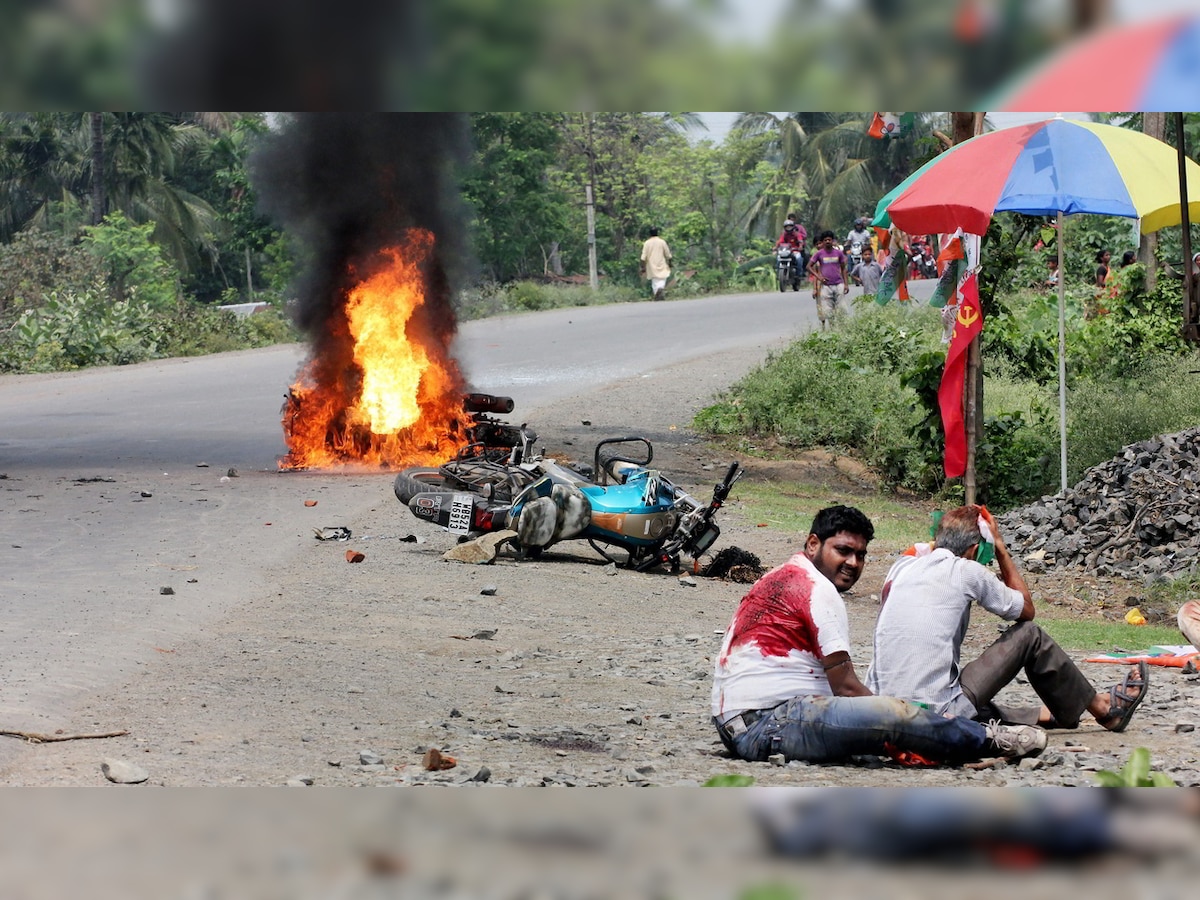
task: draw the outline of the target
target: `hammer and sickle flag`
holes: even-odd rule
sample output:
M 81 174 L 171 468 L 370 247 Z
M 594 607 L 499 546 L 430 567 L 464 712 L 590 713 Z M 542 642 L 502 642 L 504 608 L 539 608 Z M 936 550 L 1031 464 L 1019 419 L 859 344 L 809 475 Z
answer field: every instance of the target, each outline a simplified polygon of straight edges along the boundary
M 972 271 L 965 277 L 958 290 L 961 300 L 948 349 L 943 374 L 938 393 L 938 399 L 945 438 L 944 468 L 947 478 L 961 477 L 966 471 L 967 441 L 964 420 L 964 391 L 967 351 L 972 340 L 982 331 L 983 323 L 978 290 L 977 275 Z

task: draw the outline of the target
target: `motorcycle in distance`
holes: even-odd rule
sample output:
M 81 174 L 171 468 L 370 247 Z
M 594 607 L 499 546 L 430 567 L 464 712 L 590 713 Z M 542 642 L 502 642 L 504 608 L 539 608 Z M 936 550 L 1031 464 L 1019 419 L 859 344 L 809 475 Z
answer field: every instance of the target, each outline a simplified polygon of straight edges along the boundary
M 795 291 L 799 291 L 805 267 L 802 254 L 798 251 L 794 251 L 786 246 L 780 246 L 776 252 L 776 271 L 779 290 L 783 293 L 789 286 Z
M 721 531 L 713 520 L 742 471 L 734 461 L 714 489 L 712 500 L 704 505 L 650 466 L 654 446 L 643 436 L 602 439 L 595 447 L 592 469 L 570 467 L 533 450 L 537 435 L 522 425 L 522 439 L 503 462 L 477 455 L 469 448 L 439 467 L 413 467 L 399 472 L 394 483 L 395 495 L 417 518 L 442 527 L 461 538 L 509 529 L 516 532 L 514 543 L 520 556 L 536 558 L 548 547 L 563 540 L 584 539 L 608 562 L 617 562 L 601 545 L 619 548 L 629 554 L 626 563 L 631 568 L 643 572 L 662 565 L 677 573 L 683 554 L 699 559 L 719 537 Z
M 847 257 L 847 272 L 851 271 L 862 262 L 862 256 L 864 244 L 861 240 L 853 240 L 848 242 L 844 249 Z

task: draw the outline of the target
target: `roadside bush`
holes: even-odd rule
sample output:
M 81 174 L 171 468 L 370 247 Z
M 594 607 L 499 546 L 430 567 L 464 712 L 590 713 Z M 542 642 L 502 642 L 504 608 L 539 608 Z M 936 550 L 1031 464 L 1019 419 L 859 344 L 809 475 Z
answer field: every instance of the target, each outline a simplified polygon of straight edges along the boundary
M 767 361 L 736 384 L 716 403 L 700 411 L 694 423 L 698 429 L 716 435 L 740 434 L 759 439 L 772 438 L 783 446 L 798 449 L 823 446 L 854 453 L 883 474 L 891 483 L 916 488 L 924 452 L 911 437 L 922 417 L 913 390 L 899 385 L 894 371 L 937 343 L 940 326 L 938 313 L 894 307 L 881 308 L 869 306 L 835 331 L 810 334 Z
M 1177 356 L 1166 354 L 1144 358 L 1128 377 L 1113 379 L 1102 374 L 1095 377 L 1078 379 L 1072 383 L 1068 397 L 1068 476 L 1072 484 L 1090 467 L 1110 458 L 1126 445 L 1165 433 L 1170 433 L 1200 424 L 1200 351 Z
M 112 303 L 103 289 L 81 292 L 52 292 L 40 307 L 23 312 L 0 344 L 0 368 L 9 371 L 31 372 L 70 369 L 101 365 L 117 365 L 139 362 L 157 355 L 162 335 L 158 319 L 151 309 L 134 294 L 126 301 Z

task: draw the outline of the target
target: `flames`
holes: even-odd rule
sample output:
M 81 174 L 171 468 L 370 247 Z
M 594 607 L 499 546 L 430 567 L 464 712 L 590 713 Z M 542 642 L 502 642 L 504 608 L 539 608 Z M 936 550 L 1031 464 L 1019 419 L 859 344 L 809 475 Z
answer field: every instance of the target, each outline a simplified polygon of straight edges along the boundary
M 401 245 L 382 249 L 371 263 L 369 273 L 351 287 L 326 324 L 328 337 L 301 370 L 283 408 L 283 425 L 289 452 L 280 462 L 280 468 L 319 468 L 358 465 L 392 468 L 439 463 L 453 456 L 466 441 L 462 434 L 466 421 L 462 405 L 462 377 L 447 348 L 451 334 L 438 329 L 426 305 L 426 272 L 433 247 L 433 234 L 413 228 Z

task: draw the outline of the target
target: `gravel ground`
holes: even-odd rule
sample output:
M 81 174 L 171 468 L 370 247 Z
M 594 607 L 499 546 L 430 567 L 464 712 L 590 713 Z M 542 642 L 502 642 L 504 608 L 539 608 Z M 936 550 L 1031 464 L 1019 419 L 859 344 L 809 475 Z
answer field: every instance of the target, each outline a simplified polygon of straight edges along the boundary
M 146 665 L 131 667 L 117 685 L 90 695 L 60 727 L 70 734 L 128 729 L 124 737 L 32 744 L 0 773 L 4 785 L 105 785 L 104 761 L 140 767 L 151 785 L 355 785 L 586 786 L 697 785 L 719 774 L 752 774 L 759 784 L 824 786 L 1089 785 L 1096 769 L 1118 769 L 1134 747 L 1147 746 L 1156 765 L 1184 785 L 1199 785 L 1200 681 L 1177 670 L 1153 669 L 1150 693 L 1126 734 L 1114 735 L 1093 724 L 1053 733 L 1041 759 L 980 769 L 907 769 L 879 761 L 854 765 L 754 764 L 729 759 L 711 725 L 708 711 L 713 653 L 746 585 L 699 577 L 690 585 L 665 572 L 641 574 L 611 567 L 583 542 L 562 543 L 534 562 L 502 556 L 490 567 L 442 561 L 454 538 L 411 517 L 393 498 L 389 474 L 302 474 L 240 478 L 228 490 L 294 493 L 294 512 L 295 550 L 268 580 L 274 587 L 249 594 L 228 613 L 190 635 L 178 635 Z M 734 353 L 652 373 L 530 413 L 547 449 L 586 458 L 599 437 L 640 432 L 654 441 L 656 466 L 700 497 L 706 495 L 731 456 L 700 441 L 686 426 L 695 410 L 757 361 L 758 354 Z M 870 482 L 816 453 L 782 464 L 745 459 L 748 480 L 787 477 L 819 484 L 832 504 L 872 495 Z M 735 491 L 722 515 L 719 549 L 736 545 L 774 566 L 799 547 L 802 536 L 760 527 L 749 519 Z M 900 546 L 875 545 L 863 580 L 847 598 L 858 669 L 865 674 L 880 582 Z M 1033 587 L 1039 600 L 1074 596 L 1082 577 L 1042 575 Z M 348 526 L 354 535 L 348 544 L 314 540 L 313 527 Z M 977 614 L 970 641 L 980 647 L 996 635 L 997 621 Z M 1118 601 L 1132 592 L 1127 583 L 1090 580 L 1092 590 Z M 1120 674 L 1116 665 L 1084 665 L 1095 684 L 1108 685 Z M 431 772 L 423 765 L 431 747 L 453 760 L 453 767 Z M 221 581 L 220 566 L 195 573 L 200 583 Z M 304 499 L 337 495 L 342 502 L 305 507 Z M 345 561 L 348 546 L 366 555 L 359 565 Z M 1007 699 L 1033 696 L 1018 684 Z M 248 513 L 246 531 L 261 525 Z

